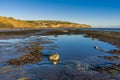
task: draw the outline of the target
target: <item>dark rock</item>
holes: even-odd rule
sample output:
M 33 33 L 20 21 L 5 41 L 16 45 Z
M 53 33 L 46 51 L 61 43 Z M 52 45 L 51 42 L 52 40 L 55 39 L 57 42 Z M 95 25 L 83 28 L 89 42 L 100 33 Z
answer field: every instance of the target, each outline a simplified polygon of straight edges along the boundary
M 120 56 L 118 55 L 114 56 L 98 56 L 99 58 L 103 58 L 107 60 L 120 60 Z
M 113 50 L 107 52 L 109 53 L 116 54 L 120 54 L 120 49 L 118 50 Z
M 34 63 L 39 62 L 42 58 L 43 56 L 40 52 L 41 49 L 43 49 L 39 46 L 38 46 L 34 48 L 32 52 L 23 54 L 23 55 L 18 58 L 9 60 L 8 62 L 9 64 L 18 65 L 23 65 L 27 63 Z
M 101 65 L 97 65 L 92 68 L 92 70 L 98 71 L 98 72 L 102 73 L 106 73 L 112 75 L 120 75 L 119 72 L 120 74 L 120 64 L 114 64 L 110 63 L 112 64 L 107 65 L 109 64 Z

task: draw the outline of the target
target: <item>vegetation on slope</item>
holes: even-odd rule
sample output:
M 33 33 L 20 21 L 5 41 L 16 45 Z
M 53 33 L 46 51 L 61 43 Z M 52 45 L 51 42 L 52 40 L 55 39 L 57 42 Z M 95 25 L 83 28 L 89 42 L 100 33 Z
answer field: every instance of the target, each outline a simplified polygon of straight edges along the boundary
M 79 24 L 65 21 L 59 21 L 45 20 L 37 20 L 29 21 L 21 20 L 17 20 L 11 17 L 6 18 L 8 17 L 4 17 L 0 16 L 0 28 L 90 28 L 90 25 L 83 24 Z
M 0 28 L 7 28 L 5 27 L 10 28 L 26 28 L 35 27 L 26 22 L 25 21 L 17 20 L 11 17 L 7 18 L 8 17 L 1 17 L 0 15 Z

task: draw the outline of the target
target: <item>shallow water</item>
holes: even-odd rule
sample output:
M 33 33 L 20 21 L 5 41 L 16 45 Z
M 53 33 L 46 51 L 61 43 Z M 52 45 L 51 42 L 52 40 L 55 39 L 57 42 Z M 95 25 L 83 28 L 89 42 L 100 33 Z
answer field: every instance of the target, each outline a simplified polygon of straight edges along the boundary
M 110 43 L 100 41 L 96 39 L 96 40 L 91 39 L 93 38 L 85 38 L 84 35 L 60 35 L 56 36 L 58 37 L 54 36 L 50 35 L 52 36 L 43 36 L 43 37 L 53 41 L 55 43 L 50 44 L 46 45 L 48 44 L 42 45 L 46 47 L 47 48 L 42 51 L 45 54 L 51 54 L 55 52 L 58 52 L 60 54 L 61 58 L 61 60 L 80 60 L 82 61 L 88 57 L 90 57 L 102 55 L 111 55 L 105 52 L 105 51 L 109 51 L 110 50 L 115 49 L 115 46 L 108 44 Z M 100 49 L 95 49 L 94 46 L 98 46 L 99 48 Z M 103 49 L 104 51 L 102 51 Z
M 4 40 L 0 40 L 0 48 L 1 46 L 0 53 L 0 77 L 2 80 L 6 80 L 10 79 L 12 80 L 16 80 L 19 78 L 26 77 L 30 77 L 33 76 L 34 78 L 36 73 L 41 75 L 43 76 L 47 76 L 44 74 L 48 73 L 47 74 L 52 72 L 54 76 L 55 74 L 56 76 L 56 71 L 53 71 L 53 70 L 55 66 L 55 70 L 56 70 L 60 69 L 61 72 L 61 67 L 65 67 L 61 65 L 67 65 L 71 68 L 75 68 L 76 65 L 79 64 L 83 65 L 83 66 L 86 70 L 88 67 L 89 64 L 95 64 L 107 62 L 106 60 L 96 57 L 99 56 L 103 56 L 107 55 L 112 56 L 111 54 L 104 52 L 110 50 L 117 48 L 116 47 L 106 42 L 99 41 L 98 39 L 94 40 L 91 38 L 85 38 L 84 35 L 51 35 L 49 36 L 31 36 L 26 38 L 12 39 Z M 41 45 L 45 47 L 44 51 L 43 49 L 42 52 L 44 54 L 53 54 L 54 52 L 58 52 L 60 55 L 60 62 L 56 66 L 51 63 L 46 56 L 43 60 L 42 61 L 35 64 L 27 64 L 23 66 L 16 66 L 7 64 L 6 61 L 12 58 L 15 58 L 21 55 L 26 52 L 27 52 L 26 47 L 32 46 L 36 46 L 34 45 Z M 49 44 L 44 42 L 44 40 L 49 41 L 51 42 Z M 95 49 L 94 46 L 98 46 L 99 48 L 100 49 Z M 38 72 L 38 71 L 42 71 L 43 73 Z M 84 62 L 88 64 L 88 65 L 84 64 Z M 106 51 L 101 51 L 104 49 Z M 48 69 L 48 71 L 44 71 L 47 69 Z M 39 77 L 40 76 L 35 76 L 37 77 Z M 44 68 L 43 69 L 43 70 L 40 69 Z M 35 80 L 37 79 L 32 79 Z
M 107 32 L 105 31 L 112 32 L 120 32 L 120 28 L 86 28 L 88 29 L 85 28 L 80 30 L 85 30 L 98 31 L 104 31 Z

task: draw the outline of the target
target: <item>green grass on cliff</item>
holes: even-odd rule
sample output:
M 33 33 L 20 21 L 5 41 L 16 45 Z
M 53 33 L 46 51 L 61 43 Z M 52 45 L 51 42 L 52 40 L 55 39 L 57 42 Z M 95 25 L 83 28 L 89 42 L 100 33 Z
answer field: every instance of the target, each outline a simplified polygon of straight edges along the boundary
M 82 24 L 75 23 L 66 21 L 61 21 L 47 20 L 18 20 L 11 17 L 6 17 L 0 16 L 0 28 L 90 28 L 91 26 L 90 25 Z

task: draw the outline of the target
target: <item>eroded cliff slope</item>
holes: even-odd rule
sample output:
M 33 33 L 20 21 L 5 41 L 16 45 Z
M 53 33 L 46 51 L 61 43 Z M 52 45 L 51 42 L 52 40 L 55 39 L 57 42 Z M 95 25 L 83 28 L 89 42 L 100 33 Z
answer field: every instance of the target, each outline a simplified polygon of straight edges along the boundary
M 63 21 L 59 21 L 45 20 L 34 20 L 30 21 L 24 20 L 18 20 L 11 17 L 6 17 L 0 16 L 0 28 L 89 28 L 92 26 L 84 24 L 80 24 L 69 22 Z

